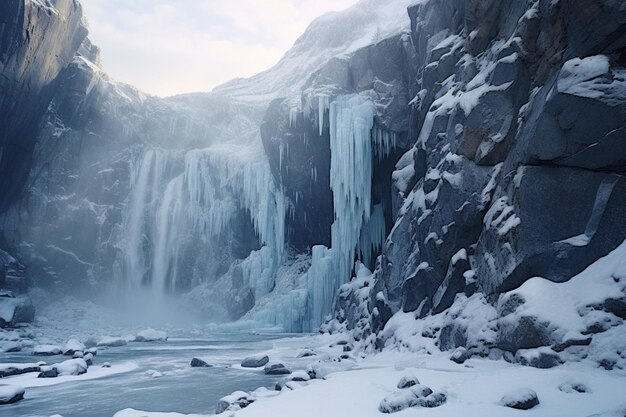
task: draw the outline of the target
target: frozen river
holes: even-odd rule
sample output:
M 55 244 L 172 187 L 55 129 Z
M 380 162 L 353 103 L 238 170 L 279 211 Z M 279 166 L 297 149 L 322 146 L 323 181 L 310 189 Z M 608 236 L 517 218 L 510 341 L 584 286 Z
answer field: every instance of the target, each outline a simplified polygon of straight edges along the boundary
M 119 410 L 131 408 L 147 411 L 168 411 L 184 413 L 213 414 L 217 400 L 237 390 L 250 391 L 263 386 L 272 388 L 280 377 L 265 376 L 262 370 L 240 369 L 239 364 L 244 357 L 273 348 L 273 341 L 281 336 L 233 335 L 219 335 L 209 338 L 188 339 L 180 338 L 158 343 L 133 343 L 122 347 L 100 348 L 88 373 L 100 371 L 103 362 L 109 362 L 113 365 L 127 365 L 128 371 L 89 380 L 74 381 L 45 386 L 27 388 L 25 399 L 15 404 L 0 406 L 0 417 L 47 417 L 57 414 L 67 417 L 111 417 Z M 0 362 L 36 362 L 42 359 L 50 364 L 67 359 L 67 357 L 35 357 L 25 353 L 0 353 Z M 196 356 L 215 366 L 211 368 L 190 368 L 189 363 Z M 152 371 L 158 371 L 162 376 L 155 378 Z M 0 385 L 8 381 L 0 379 Z M 51 379 L 42 382 L 56 382 Z

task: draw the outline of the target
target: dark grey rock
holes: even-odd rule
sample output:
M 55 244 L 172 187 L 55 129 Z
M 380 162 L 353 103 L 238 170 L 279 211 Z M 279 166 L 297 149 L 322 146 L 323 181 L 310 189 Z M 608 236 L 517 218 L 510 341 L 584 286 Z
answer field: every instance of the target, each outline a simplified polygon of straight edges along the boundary
M 212 365 L 211 365 L 206 362 L 202 360 L 197 358 L 193 358 L 190 363 L 190 366 L 193 367 L 212 367 Z
M 462 364 L 469 358 L 469 354 L 467 350 L 463 347 L 458 347 L 452 354 L 450 358 L 450 360 L 458 364 Z
M 249 357 L 244 359 L 241 364 L 242 367 L 249 368 L 257 368 L 265 366 L 269 361 L 269 357 L 265 355 L 261 355 L 259 356 Z
M 38 378 L 54 378 L 58 377 L 59 374 L 57 369 L 53 367 L 53 368 L 43 371 L 39 373 Z
M 266 375 L 286 375 L 291 373 L 291 371 L 285 367 L 285 365 L 281 363 L 276 363 L 274 364 L 269 364 L 265 366 L 264 371 Z

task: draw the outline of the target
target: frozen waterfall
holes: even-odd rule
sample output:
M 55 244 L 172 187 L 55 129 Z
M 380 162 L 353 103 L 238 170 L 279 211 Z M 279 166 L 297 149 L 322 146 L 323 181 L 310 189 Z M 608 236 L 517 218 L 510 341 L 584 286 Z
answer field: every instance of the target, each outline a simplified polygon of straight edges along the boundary
M 216 239 L 231 227 L 237 210 L 245 210 L 261 246 L 260 250 L 250 253 L 249 257 L 241 262 L 245 283 L 253 289 L 255 297 L 262 297 L 272 289 L 274 276 L 283 256 L 284 238 L 285 198 L 274 182 L 267 160 L 250 151 L 234 145 L 222 146 L 184 152 L 156 149 L 147 149 L 137 156 L 132 172 L 132 184 L 125 221 L 125 237 L 120 244 L 121 252 L 119 278 L 132 288 L 146 290 L 155 298 L 177 291 L 181 286 L 181 279 L 189 279 L 186 252 L 192 251 L 197 258 L 221 250 L 215 244 Z M 216 279 L 208 270 L 192 270 L 196 283 L 209 282 Z

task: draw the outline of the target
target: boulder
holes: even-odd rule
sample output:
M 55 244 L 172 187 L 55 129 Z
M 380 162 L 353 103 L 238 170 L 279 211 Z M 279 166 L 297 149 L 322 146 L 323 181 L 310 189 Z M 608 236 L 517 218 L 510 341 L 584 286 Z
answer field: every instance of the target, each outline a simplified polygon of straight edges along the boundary
M 87 372 L 88 366 L 84 359 L 78 358 L 80 359 L 73 359 L 69 360 L 53 365 L 53 366 L 57 371 L 59 376 L 65 376 L 69 375 L 76 376 L 81 375 Z
M 202 360 L 197 358 L 193 358 L 190 363 L 190 366 L 193 367 L 212 367 L 212 365 L 211 365 L 206 362 Z
M 255 356 L 251 356 L 246 358 L 242 361 L 241 366 L 247 368 L 257 368 L 265 366 L 269 361 L 269 357 L 266 355 L 257 355 Z
M 241 391 L 237 391 L 233 393 L 220 399 L 217 403 L 215 413 L 220 414 L 228 410 L 235 411 L 246 407 L 251 404 L 254 400 L 248 393 Z
M 499 404 L 503 406 L 520 410 L 528 410 L 538 405 L 539 401 L 538 397 L 535 391 L 527 388 L 523 388 L 511 392 L 502 397 Z
M 386 396 L 379 405 L 379 411 L 383 413 L 395 413 L 411 407 L 420 406 L 428 406 L 425 404 L 435 404 L 434 398 L 428 398 L 434 393 L 429 387 L 418 384 L 405 389 L 399 389 Z
M 35 313 L 35 310 L 30 297 L 24 295 L 15 297 L 11 292 L 4 292 L 0 297 L 0 328 L 9 328 L 14 327 L 21 323 L 29 323 L 33 321 Z
M 554 368 L 562 363 L 560 356 L 549 348 L 539 348 L 541 349 L 519 350 L 515 356 L 515 360 L 522 365 L 543 369 Z
M 23 399 L 25 393 L 25 389 L 20 387 L 7 385 L 0 385 L 0 404 L 9 404 L 14 403 Z
M 469 357 L 468 350 L 463 347 L 458 347 L 453 353 L 450 358 L 450 360 L 458 364 L 463 364 Z
M 284 364 L 280 363 L 277 363 L 273 364 L 269 364 L 265 366 L 264 371 L 266 375 L 287 375 L 291 373 L 291 371 L 287 368 L 286 368 Z
M 398 390 L 399 389 L 403 389 L 411 387 L 420 384 L 419 379 L 413 374 L 405 374 L 399 381 L 397 385 Z
M 38 378 L 55 378 L 59 376 L 59 373 L 57 369 L 53 367 L 44 367 L 46 368 L 42 368 L 42 372 L 39 373 Z
M 14 364 L 0 364 L 0 378 L 8 377 L 33 372 L 39 372 L 40 368 L 39 364 Z
M 128 343 L 125 338 L 119 337 L 115 337 L 105 336 L 101 338 L 100 338 L 98 342 L 97 341 L 97 346 L 102 347 L 119 347 L 124 346 Z
M 135 339 L 136 342 L 148 342 L 167 341 L 168 337 L 167 332 L 151 329 L 147 329 L 138 333 Z

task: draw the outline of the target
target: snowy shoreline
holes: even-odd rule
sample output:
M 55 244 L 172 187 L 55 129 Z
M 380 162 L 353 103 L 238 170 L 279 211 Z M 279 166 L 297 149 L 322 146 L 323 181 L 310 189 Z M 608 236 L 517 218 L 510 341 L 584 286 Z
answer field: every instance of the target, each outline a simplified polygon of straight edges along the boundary
M 570 363 L 549 369 L 541 369 L 481 358 L 471 358 L 463 364 L 453 363 L 445 351 L 433 354 L 393 351 L 388 351 L 352 360 L 331 359 L 333 348 L 327 347 L 338 339 L 331 336 L 316 336 L 304 340 L 311 346 L 324 343 L 316 348 L 318 361 L 329 373 L 324 378 L 292 385 L 292 389 L 283 389 L 279 395 L 261 396 L 244 409 L 226 411 L 223 416 L 252 417 L 300 416 L 305 417 L 357 415 L 361 417 L 380 416 L 379 405 L 383 398 L 396 390 L 397 383 L 407 373 L 416 375 L 422 383 L 446 394 L 447 402 L 440 407 L 427 409 L 428 416 L 518 416 L 520 411 L 501 405 L 500 400 L 509 393 L 528 388 L 537 392 L 540 404 L 524 414 L 530 416 L 562 417 L 612 416 L 626 408 L 622 393 L 626 391 L 626 374 L 621 371 L 605 371 L 590 361 Z M 279 339 L 273 350 L 266 353 L 272 357 L 295 357 L 298 350 L 291 339 Z M 185 415 L 123 409 L 115 417 L 148 416 L 152 417 Z M 399 416 L 415 415 L 416 408 L 411 408 L 393 414 Z M 583 393 L 573 390 L 571 386 L 583 386 L 588 391 Z

